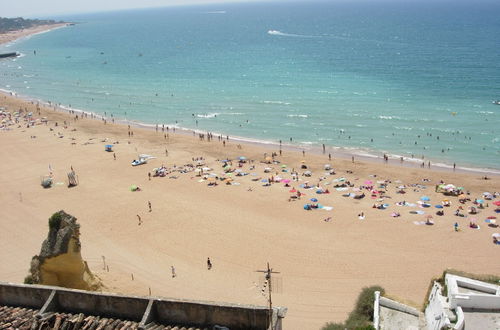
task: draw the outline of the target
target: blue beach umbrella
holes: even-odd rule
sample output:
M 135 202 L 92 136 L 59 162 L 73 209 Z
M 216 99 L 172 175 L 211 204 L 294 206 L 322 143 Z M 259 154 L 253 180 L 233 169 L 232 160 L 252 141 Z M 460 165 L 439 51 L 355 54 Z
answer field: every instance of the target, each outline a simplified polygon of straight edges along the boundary
M 435 205 L 436 208 L 441 209 L 443 208 L 443 206 L 438 204 L 439 205 Z
M 309 199 L 313 202 L 318 202 L 318 199 L 314 198 Z
M 484 201 L 483 199 L 477 199 L 477 202 L 481 204 L 485 202 Z
M 422 196 L 420 199 L 423 201 L 430 201 L 430 198 L 427 196 Z

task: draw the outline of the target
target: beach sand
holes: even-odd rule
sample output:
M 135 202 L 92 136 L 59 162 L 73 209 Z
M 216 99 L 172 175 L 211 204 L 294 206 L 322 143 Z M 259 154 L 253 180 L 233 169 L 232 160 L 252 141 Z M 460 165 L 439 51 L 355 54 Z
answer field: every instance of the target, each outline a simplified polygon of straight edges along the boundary
M 102 120 L 82 119 L 75 121 L 70 114 L 42 108 L 39 116 L 33 104 L 8 96 L 1 96 L 0 105 L 13 112 L 25 108 L 37 117 L 48 117 L 48 123 L 27 128 L 25 123 L 0 132 L 1 140 L 2 206 L 0 252 L 2 263 L 0 278 L 4 281 L 21 282 L 27 274 L 31 257 L 38 253 L 47 232 L 47 218 L 60 208 L 77 217 L 81 225 L 82 254 L 92 270 L 102 278 L 108 291 L 147 296 L 150 287 L 152 295 L 180 298 L 266 305 L 266 299 L 261 292 L 261 274 L 254 271 L 264 268 L 269 261 L 276 274 L 278 291 L 273 294 L 273 304 L 290 308 L 284 322 L 286 329 L 317 329 L 328 321 L 341 321 L 346 318 L 362 287 L 378 284 L 384 287 L 389 295 L 420 307 L 432 277 L 440 275 L 445 268 L 453 268 L 475 273 L 500 274 L 499 247 L 492 244 L 491 234 L 498 230 L 487 226 L 482 220 L 495 213 L 491 204 L 477 215 L 480 230 L 468 229 L 468 219 L 452 216 L 458 204 L 456 196 L 449 198 L 452 204 L 443 217 L 434 216 L 435 226 L 415 225 L 413 221 L 424 221 L 424 215 L 409 214 L 409 210 L 422 210 L 432 215 L 437 209 L 397 206 L 393 203 L 404 200 L 415 204 L 423 194 L 429 196 L 433 205 L 445 198 L 434 192 L 434 184 L 440 180 L 466 187 L 472 199 L 481 197 L 483 191 L 499 191 L 499 177 L 483 180 L 480 174 L 447 173 L 401 166 L 397 160 L 388 163 L 365 163 L 334 159 L 331 163 L 337 172 L 323 182 L 344 176 L 358 186 L 369 180 L 391 180 L 385 202 L 391 205 L 385 210 L 372 209 L 375 200 L 368 196 L 360 201 L 344 197 L 330 185 L 325 185 L 332 193 L 320 195 L 297 186 L 307 181 L 315 185 L 324 174 L 323 165 L 329 161 L 325 155 L 306 155 L 305 160 L 313 174 L 311 178 L 300 177 L 300 183 L 289 183 L 306 194 L 301 201 L 289 202 L 290 189 L 279 183 L 266 187 L 252 175 L 234 178 L 241 184 L 210 187 L 192 172 L 149 178 L 147 173 L 162 165 L 170 167 L 192 163 L 192 158 L 202 156 L 217 174 L 224 172 L 218 159 L 234 159 L 242 155 L 255 160 L 256 169 L 250 171 L 247 163 L 242 169 L 266 178 L 272 175 L 262 172 L 269 165 L 258 162 L 269 149 L 247 144 L 226 143 L 201 141 L 196 137 L 170 131 L 168 140 L 159 132 L 131 127 L 134 136 L 129 139 L 126 125 L 104 124 Z M 301 153 L 285 151 L 273 171 L 281 171 L 281 163 L 298 170 L 303 158 Z M 324 205 L 333 206 L 333 210 L 304 210 L 303 205 L 314 196 Z M 158 157 L 141 166 L 132 167 L 130 163 L 140 152 Z M 426 185 L 427 189 L 408 188 L 405 195 L 395 194 L 396 185 L 413 183 Z M 40 177 L 49 174 L 49 164 L 56 184 L 48 190 L 40 186 Z M 81 184 L 68 189 L 66 175 L 73 166 Z M 115 154 L 104 151 L 104 144 L 115 142 Z M 134 183 L 143 190 L 133 193 L 128 188 Z M 170 265 L 176 266 L 177 278 L 171 278 Z M 215 266 L 210 271 L 206 269 L 207 256 Z M 452 226 L 458 220 L 462 231 L 456 233 Z M 401 218 L 391 218 L 390 212 L 401 212 Z M 102 255 L 110 271 L 103 271 Z M 357 215 L 363 211 L 367 217 L 360 221 Z M 148 201 L 152 202 L 152 213 L 148 209 Z M 278 173 L 289 179 L 290 173 Z M 137 215 L 143 219 L 138 226 Z M 63 128 L 64 119 L 69 125 Z
M 0 33 L 0 44 L 8 43 L 27 36 L 52 30 L 56 28 L 62 27 L 67 25 L 67 23 L 55 23 L 57 24 L 41 25 L 30 28 L 19 30 L 12 31 L 5 33 Z
M 388 295 L 418 307 L 422 306 L 431 278 L 438 276 L 448 267 L 475 273 L 500 274 L 500 248 L 492 243 L 491 234 L 500 230 L 488 227 L 484 219 L 495 214 L 492 202 L 476 216 L 480 229 L 468 228 L 469 219 L 452 215 L 459 204 L 456 197 L 449 198 L 452 204 L 441 218 L 435 215 L 437 209 L 394 205 L 400 201 L 415 203 L 424 195 L 429 196 L 432 204 L 439 204 L 445 197 L 434 192 L 434 185 L 441 180 L 465 187 L 471 199 L 481 198 L 483 191 L 500 191 L 499 177 L 492 175 L 489 180 L 481 179 L 485 174 L 438 171 L 404 166 L 398 160 L 365 162 L 334 158 L 331 162 L 322 153 L 305 155 L 286 149 L 275 166 L 260 163 L 265 153 L 278 152 L 278 146 L 263 146 L 227 141 L 225 147 L 216 137 L 212 142 L 202 141 L 188 133 L 173 133 L 171 129 L 167 140 L 163 132 L 132 127 L 133 137 L 129 137 L 127 126 L 88 118 L 74 119 L 74 115 L 44 107 L 38 112 L 34 104 L 2 93 L 0 105 L 12 113 L 21 109 L 32 112 L 35 118 L 47 117 L 48 124 L 39 123 L 28 128 L 24 121 L 0 131 L 0 158 L 2 214 L 0 218 L 0 280 L 20 283 L 28 273 L 31 257 L 38 253 L 48 229 L 47 220 L 55 212 L 62 209 L 78 218 L 81 228 L 82 254 L 92 271 L 103 280 L 107 291 L 129 294 L 161 296 L 188 299 L 266 305 L 266 298 L 262 293 L 262 274 L 255 271 L 265 269 L 267 261 L 277 272 L 272 304 L 289 308 L 283 324 L 286 329 L 317 329 L 329 321 L 343 321 L 351 310 L 361 288 L 376 284 L 384 287 Z M 240 185 L 227 185 L 220 181 L 218 186 L 210 187 L 193 172 L 183 173 L 174 172 L 164 177 L 148 178 L 148 172 L 164 164 L 167 168 L 193 163 L 192 158 L 202 156 L 217 175 L 223 172 L 219 159 L 235 159 L 241 155 L 254 160 L 254 171 L 246 163 L 241 170 L 258 174 L 233 178 Z M 345 177 L 358 187 L 366 181 L 391 180 L 384 202 L 391 205 L 385 210 L 371 208 L 377 201 L 368 196 L 361 200 L 341 196 L 347 191 L 336 191 L 331 180 Z M 289 202 L 290 188 L 279 182 L 265 187 L 256 177 L 267 178 L 276 173 L 290 179 L 290 173 L 281 172 L 282 163 L 301 172 L 302 159 L 313 173 L 311 179 L 299 175 L 300 181 L 289 184 L 306 194 L 298 201 Z M 312 198 L 318 198 L 321 204 L 334 207 L 331 211 L 319 210 L 305 211 L 302 206 Z M 330 190 L 330 194 L 320 194 L 298 187 L 308 181 L 314 186 L 324 176 L 321 186 Z M 156 156 L 145 165 L 132 167 L 130 162 L 142 153 Z M 78 176 L 79 186 L 67 188 L 67 174 L 72 167 Z M 40 181 L 51 170 L 55 184 L 50 189 L 42 189 Z M 420 184 L 428 188 L 409 187 L 404 195 L 395 193 L 400 184 Z M 336 169 L 336 175 L 326 175 L 323 166 L 328 162 Z M 420 225 L 428 214 L 434 215 L 434 226 Z M 116 159 L 103 146 L 113 143 Z M 138 185 L 143 191 L 130 192 L 130 185 Z M 213 268 L 207 271 L 206 258 L 212 259 Z M 425 215 L 409 214 L 411 210 L 425 211 Z M 459 222 L 461 230 L 455 233 L 452 225 Z M 175 266 L 177 276 L 172 279 L 170 267 Z M 401 217 L 391 218 L 391 212 L 401 212 Z M 273 167 L 273 173 L 264 173 L 264 167 Z M 359 212 L 365 212 L 365 220 L 358 219 Z M 103 256 L 109 270 L 103 269 Z M 149 213 L 148 200 L 153 208 Z M 143 223 L 138 225 L 137 214 Z

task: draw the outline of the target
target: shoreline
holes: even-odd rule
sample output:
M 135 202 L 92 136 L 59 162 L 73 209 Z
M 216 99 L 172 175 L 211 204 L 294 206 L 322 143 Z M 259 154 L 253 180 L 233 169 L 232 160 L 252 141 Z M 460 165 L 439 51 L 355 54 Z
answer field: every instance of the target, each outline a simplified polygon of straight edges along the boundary
M 366 162 L 375 164 L 384 161 L 383 155 L 389 156 L 388 163 L 406 168 L 422 168 L 429 169 L 428 164 L 430 162 L 432 169 L 441 172 L 467 173 L 500 176 L 500 169 L 485 167 L 475 164 L 466 163 L 463 165 L 458 164 L 454 170 L 453 165 L 441 160 L 435 161 L 431 158 L 424 157 L 420 158 L 416 157 L 413 158 L 406 156 L 358 147 L 350 147 L 330 145 L 325 145 L 325 152 L 322 151 L 322 146 L 318 144 L 313 145 L 282 143 L 281 148 L 285 150 L 297 152 L 305 151 L 319 156 L 324 155 L 332 154 L 332 161 L 336 159 L 349 160 L 353 157 L 358 161 Z M 69 26 L 70 22 L 35 27 L 30 29 L 19 30 L 11 33 L 13 37 L 6 41 L 0 40 L 0 45 L 4 43 L 13 43 L 36 34 L 46 33 L 56 29 Z M 280 147 L 280 142 L 269 140 L 264 140 L 250 137 L 234 136 L 229 137 L 234 141 L 269 148 Z M 51 107 L 55 106 L 52 103 L 13 91 L 0 88 L 0 93 L 6 95 L 20 98 L 30 102 L 36 102 Z M 115 121 L 123 124 L 141 128 L 154 130 L 157 124 L 115 117 Z M 72 108 L 59 103 L 56 107 L 68 113 L 73 112 L 92 114 L 97 119 L 111 119 L 101 114 L 89 110 Z M 207 131 L 188 128 L 175 125 L 171 125 L 167 127 L 173 127 L 186 134 L 206 134 Z M 220 132 L 209 132 L 216 136 L 226 136 L 228 135 Z M 399 160 L 403 157 L 403 161 Z
M 30 37 L 34 35 L 45 33 L 49 32 L 56 29 L 68 26 L 73 23 L 58 23 L 47 25 L 41 25 L 25 29 L 19 30 L 10 31 L 6 33 L 0 34 L 0 45 L 11 44 L 22 40 L 22 39 Z
M 298 153 L 306 151 L 317 156 L 324 156 L 328 158 L 328 154 L 332 154 L 332 162 L 339 158 L 345 161 L 351 160 L 354 156 L 355 162 L 359 161 L 374 164 L 384 163 L 383 156 L 377 155 L 375 150 L 368 150 L 338 146 L 325 145 L 326 149 L 325 153 L 322 152 L 322 147 L 314 145 L 302 146 L 298 144 L 282 143 L 281 148 L 284 151 L 290 151 Z M 474 167 L 474 165 L 458 166 L 453 171 L 453 165 L 447 164 L 439 161 L 435 163 L 430 159 L 412 158 L 404 156 L 388 153 L 389 160 L 385 164 L 396 165 L 405 168 L 417 169 L 417 168 L 429 170 L 428 162 L 431 162 L 432 171 L 448 173 L 464 173 L 486 175 L 500 176 L 500 169 L 496 169 L 480 167 Z M 70 115 L 72 113 L 92 115 L 94 120 L 104 120 L 109 121 L 114 119 L 114 123 L 122 124 L 147 130 L 155 130 L 157 125 L 161 125 L 123 118 L 106 116 L 89 110 L 73 108 L 60 104 L 55 105 L 48 101 L 41 100 L 12 91 L 0 88 L 0 94 L 30 102 L 38 103 L 53 109 L 55 108 Z M 229 136 L 230 140 L 238 142 L 268 149 L 280 149 L 280 144 L 281 143 L 268 140 L 262 140 L 249 137 L 235 136 Z M 180 133 L 190 136 L 211 133 L 215 137 L 219 136 L 226 137 L 226 134 L 218 132 L 211 132 L 183 127 L 175 124 L 170 126 L 164 125 L 170 129 L 174 128 Z M 403 156 L 403 163 L 399 160 Z M 326 158 L 325 164 L 330 161 Z M 420 165 L 424 163 L 424 168 Z

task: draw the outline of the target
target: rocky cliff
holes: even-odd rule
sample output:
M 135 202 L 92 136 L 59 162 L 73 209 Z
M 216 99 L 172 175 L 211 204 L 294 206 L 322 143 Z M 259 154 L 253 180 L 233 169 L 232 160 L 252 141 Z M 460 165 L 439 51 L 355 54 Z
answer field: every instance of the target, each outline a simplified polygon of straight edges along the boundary
M 61 210 L 53 214 L 49 219 L 49 232 L 47 237 L 42 244 L 41 250 L 39 255 L 33 257 L 31 262 L 30 273 L 25 281 L 29 283 L 59 286 L 63 287 L 87 290 L 97 290 L 102 286 L 100 282 L 90 271 L 86 263 L 81 256 L 81 248 L 79 226 L 77 219 Z

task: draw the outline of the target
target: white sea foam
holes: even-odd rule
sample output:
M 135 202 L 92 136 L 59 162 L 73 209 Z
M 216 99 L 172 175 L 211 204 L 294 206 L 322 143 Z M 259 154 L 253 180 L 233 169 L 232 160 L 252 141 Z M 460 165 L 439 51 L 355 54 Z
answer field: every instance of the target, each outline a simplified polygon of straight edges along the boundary
M 196 117 L 201 118 L 214 118 L 221 114 L 219 113 L 209 113 L 207 114 L 197 114 Z
M 401 119 L 400 117 L 396 116 L 385 116 L 381 115 L 377 117 L 380 119 L 388 120 L 397 119 Z
M 262 102 L 265 104 L 274 104 L 285 105 L 289 105 L 292 103 L 281 101 L 272 101 L 266 100 Z
M 304 114 L 288 114 L 287 117 L 295 117 L 304 118 L 308 118 L 308 115 Z
M 268 33 L 270 35 L 280 36 L 289 37 L 310 38 L 319 38 L 322 36 L 309 35 L 293 34 L 289 33 L 285 33 L 278 30 L 268 30 L 267 34 Z
M 212 11 L 204 12 L 207 14 L 226 14 L 226 11 L 224 10 L 220 10 L 218 11 Z

